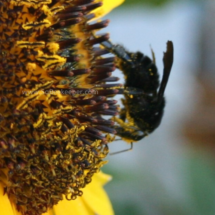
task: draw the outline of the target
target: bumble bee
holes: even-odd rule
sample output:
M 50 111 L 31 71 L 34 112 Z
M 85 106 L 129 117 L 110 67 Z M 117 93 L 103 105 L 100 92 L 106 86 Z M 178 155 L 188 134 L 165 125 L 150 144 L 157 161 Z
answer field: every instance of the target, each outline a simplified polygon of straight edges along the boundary
M 116 65 L 123 73 L 125 78 L 124 91 L 124 98 L 122 102 L 125 107 L 121 109 L 119 118 L 115 117 L 113 119 L 118 124 L 114 126 L 118 136 L 131 143 L 140 140 L 156 129 L 160 124 L 164 113 L 165 101 L 164 93 L 167 85 L 173 61 L 173 43 L 170 41 L 167 42 L 167 49 L 164 53 L 163 61 L 164 67 L 161 83 L 159 80 L 159 76 L 157 68 L 155 64 L 155 59 L 153 51 L 152 52 L 153 59 L 151 59 L 140 52 L 134 52 L 136 53 L 128 52 L 122 45 L 115 45 L 108 41 L 102 42 L 103 47 L 116 56 Z

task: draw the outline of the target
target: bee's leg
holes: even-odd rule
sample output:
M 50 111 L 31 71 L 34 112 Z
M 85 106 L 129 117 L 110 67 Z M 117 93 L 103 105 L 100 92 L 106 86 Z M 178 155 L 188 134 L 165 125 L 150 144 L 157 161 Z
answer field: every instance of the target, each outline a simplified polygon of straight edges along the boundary
M 126 109 L 124 108 L 122 108 L 120 112 L 120 114 L 119 118 L 125 122 L 126 116 Z
M 109 154 L 112 155 L 113 155 L 125 152 L 129 151 L 133 149 L 133 142 L 130 143 L 130 148 L 123 150 L 111 153 Z
M 121 107 L 119 118 L 125 122 L 126 118 L 126 108 L 125 110 L 126 103 L 125 99 L 122 98 L 121 101 L 124 107 L 122 109 Z
M 124 106 L 126 105 L 126 101 L 123 97 L 121 100 L 121 101 Z

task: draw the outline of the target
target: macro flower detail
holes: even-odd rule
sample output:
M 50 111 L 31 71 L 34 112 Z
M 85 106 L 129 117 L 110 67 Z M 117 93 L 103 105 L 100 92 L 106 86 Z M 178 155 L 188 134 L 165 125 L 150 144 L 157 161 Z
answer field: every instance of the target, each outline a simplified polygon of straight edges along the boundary
M 122 1 L 117 1 L 112 5 L 104 1 L 108 8 L 102 8 L 101 1 L 83 0 L 64 0 L 60 1 L 54 0 L 3 0 L 0 4 L 0 84 L 0 179 L 5 194 L 20 213 L 24 215 L 40 215 L 57 204 L 64 197 L 72 201 L 83 194 L 82 188 L 91 182 L 93 175 L 107 162 L 103 160 L 109 152 L 107 144 L 113 140 L 115 132 L 112 121 L 102 117 L 103 115 L 114 116 L 118 114 L 118 107 L 112 97 L 120 91 L 116 88 L 122 86 L 113 82 L 119 79 L 111 75 L 115 68 L 114 57 L 101 57 L 109 51 L 98 46 L 102 42 L 108 40 L 109 34 L 96 35 L 97 31 L 107 26 L 109 22 L 108 20 L 90 22 L 100 15 L 109 11 L 113 6 Z

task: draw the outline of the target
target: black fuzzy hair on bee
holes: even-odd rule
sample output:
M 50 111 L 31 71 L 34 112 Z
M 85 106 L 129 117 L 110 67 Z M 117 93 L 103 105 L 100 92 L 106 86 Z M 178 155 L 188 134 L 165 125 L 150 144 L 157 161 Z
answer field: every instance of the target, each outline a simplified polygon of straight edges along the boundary
M 160 82 L 157 68 L 155 64 L 155 58 L 152 50 L 153 60 L 146 56 L 140 52 L 134 52 L 136 53 L 128 52 L 122 45 L 114 45 L 109 41 L 102 42 L 102 44 L 107 50 L 115 55 L 117 60 L 116 61 L 117 66 L 123 73 L 125 78 L 124 91 L 124 98 L 122 102 L 124 106 L 121 111 L 119 118 L 115 117 L 113 118 L 118 124 L 113 127 L 117 130 L 117 135 L 129 142 L 138 141 L 154 131 L 160 124 L 163 116 L 165 105 L 165 99 L 164 94 L 171 70 L 173 62 L 173 43 L 170 41 L 167 42 L 167 49 L 164 53 L 163 62 L 164 66 L 162 78 Z

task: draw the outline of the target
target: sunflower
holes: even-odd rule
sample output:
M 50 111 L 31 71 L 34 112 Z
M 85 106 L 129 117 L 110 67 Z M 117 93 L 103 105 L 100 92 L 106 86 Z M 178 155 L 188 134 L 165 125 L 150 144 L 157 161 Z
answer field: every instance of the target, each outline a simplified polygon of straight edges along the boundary
M 96 35 L 97 31 L 107 26 L 110 20 L 94 21 L 99 17 L 103 15 L 122 2 L 106 0 L 102 1 L 84 0 L 2 0 L 0 4 L 0 77 L 0 162 L 1 202 L 4 214 L 38 215 L 45 214 L 113 214 L 112 210 L 107 197 L 101 187 L 110 177 L 98 172 L 105 163 L 104 159 L 109 152 L 107 144 L 114 139 L 115 130 L 111 128 L 114 122 L 103 117 L 103 115 L 114 116 L 118 113 L 118 107 L 112 97 L 117 94 L 119 85 L 114 82 L 119 79 L 111 75 L 115 68 L 113 57 L 102 57 L 109 52 L 98 45 L 108 39 L 109 34 Z

